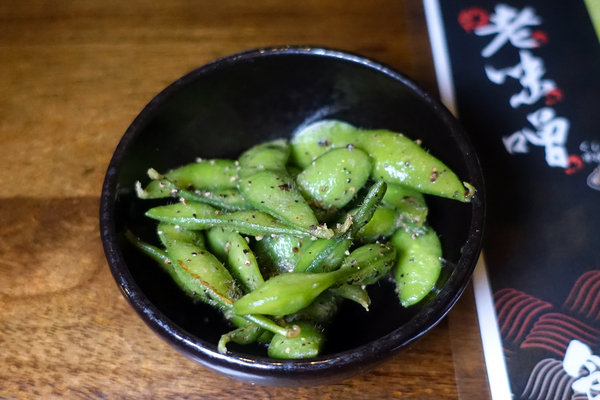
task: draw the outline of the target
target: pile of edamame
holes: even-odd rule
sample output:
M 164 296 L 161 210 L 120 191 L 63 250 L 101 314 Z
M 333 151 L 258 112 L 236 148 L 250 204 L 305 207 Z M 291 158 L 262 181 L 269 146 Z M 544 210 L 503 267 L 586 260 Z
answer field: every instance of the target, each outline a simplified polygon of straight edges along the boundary
M 150 182 L 144 187 L 138 182 L 136 186 L 138 197 L 144 199 L 171 199 L 168 204 L 148 209 L 145 215 L 157 221 L 157 234 L 161 247 L 144 242 L 128 231 L 127 236 L 130 241 L 159 264 L 183 291 L 196 300 L 217 307 L 232 324 L 232 330 L 221 337 L 217 349 L 224 354 L 230 341 L 240 344 L 265 343 L 270 358 L 305 358 L 317 356 L 325 343 L 327 325 L 344 299 L 356 302 L 368 310 L 370 301 L 366 288 L 386 275 L 395 280 L 399 299 L 403 306 L 409 307 L 421 301 L 434 287 L 442 266 L 440 240 L 427 221 L 428 210 L 424 193 L 469 203 L 476 190 L 471 185 L 464 183 L 446 166 L 409 137 L 386 130 L 362 130 L 342 121 L 324 120 L 303 127 L 289 140 L 273 140 L 250 148 L 236 160 L 217 159 L 203 160 L 162 173 L 149 169 Z

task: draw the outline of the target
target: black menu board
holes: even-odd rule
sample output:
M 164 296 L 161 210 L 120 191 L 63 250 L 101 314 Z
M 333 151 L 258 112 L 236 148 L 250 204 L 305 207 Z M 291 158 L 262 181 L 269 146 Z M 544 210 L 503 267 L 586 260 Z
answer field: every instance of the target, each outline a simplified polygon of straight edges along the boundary
M 477 149 L 485 175 L 488 210 L 482 260 L 474 274 L 474 287 L 491 392 L 494 399 L 600 399 L 600 45 L 593 21 L 594 12 L 600 9 L 599 0 L 537 0 L 511 1 L 423 0 L 442 100 L 459 118 Z

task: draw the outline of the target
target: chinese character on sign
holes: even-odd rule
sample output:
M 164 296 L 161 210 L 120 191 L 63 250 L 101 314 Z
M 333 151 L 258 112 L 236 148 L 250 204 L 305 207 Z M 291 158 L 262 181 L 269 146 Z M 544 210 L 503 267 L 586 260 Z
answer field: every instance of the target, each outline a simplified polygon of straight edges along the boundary
M 583 393 L 587 395 L 588 399 L 593 400 L 600 400 L 600 357 L 593 354 L 590 348 L 585 344 L 577 340 L 572 340 L 567 348 L 563 362 L 563 367 L 569 376 L 577 378 L 572 385 L 572 389 L 577 393 Z
M 495 11 L 489 18 L 489 24 L 478 27 L 474 31 L 477 36 L 496 35 L 488 45 L 483 49 L 481 53 L 483 57 L 487 58 L 493 55 L 503 46 L 509 41 L 515 48 L 534 48 L 539 46 L 541 42 L 539 38 L 530 31 L 529 26 L 541 25 L 541 18 L 539 18 L 531 7 L 526 7 L 521 11 L 503 4 L 496 6 Z
M 543 97 L 551 93 L 556 93 L 557 89 L 554 81 L 546 79 L 542 79 L 546 71 L 542 59 L 534 56 L 528 50 L 522 50 L 519 52 L 520 58 L 520 62 L 515 66 L 502 69 L 496 69 L 490 66 L 485 66 L 485 71 L 489 80 L 499 85 L 504 83 L 507 77 L 518 80 L 523 88 L 520 92 L 512 96 L 509 101 L 512 108 L 516 108 L 524 104 L 529 105 L 533 104 Z
M 510 154 L 519 153 L 528 153 L 529 149 L 528 144 L 545 147 L 546 162 L 549 166 L 565 168 L 569 167 L 569 157 L 565 146 L 570 125 L 568 119 L 561 117 L 556 117 L 554 110 L 552 108 L 544 107 L 528 115 L 527 119 L 535 129 L 524 128 L 508 136 L 502 138 L 505 148 Z

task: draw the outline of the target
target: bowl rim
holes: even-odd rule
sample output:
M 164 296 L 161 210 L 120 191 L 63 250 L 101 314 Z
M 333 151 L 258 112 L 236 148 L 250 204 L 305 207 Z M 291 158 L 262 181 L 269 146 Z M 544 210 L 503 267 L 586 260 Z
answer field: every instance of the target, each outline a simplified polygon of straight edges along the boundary
M 444 105 L 404 74 L 385 64 L 352 52 L 321 46 L 294 46 L 261 47 L 243 51 L 219 58 L 187 73 L 170 84 L 161 91 L 146 105 L 129 126 L 120 140 L 109 163 L 103 183 L 100 202 L 100 232 L 105 254 L 112 274 L 119 288 L 132 307 L 155 332 L 174 347 L 200 363 L 230 375 L 232 371 L 244 371 L 251 376 L 293 371 L 297 374 L 314 375 L 332 366 L 339 370 L 350 370 L 359 363 L 365 365 L 374 364 L 423 336 L 440 322 L 459 299 L 472 276 L 482 245 L 485 214 L 485 188 L 480 163 L 470 139 L 457 120 Z M 458 146 L 469 157 L 465 162 L 470 181 L 479 189 L 472 202 L 471 223 L 461 256 L 444 287 L 426 307 L 418 312 L 407 322 L 386 335 L 360 346 L 337 353 L 322 355 L 312 359 L 284 360 L 234 353 L 220 354 L 216 345 L 193 335 L 177 325 L 158 309 L 142 291 L 130 272 L 118 243 L 115 216 L 115 203 L 117 196 L 117 177 L 128 146 L 140 133 L 139 128 L 161 104 L 182 86 L 221 67 L 258 58 L 283 56 L 294 55 L 331 58 L 344 62 L 358 64 L 379 72 L 403 84 L 429 105 L 447 127 Z

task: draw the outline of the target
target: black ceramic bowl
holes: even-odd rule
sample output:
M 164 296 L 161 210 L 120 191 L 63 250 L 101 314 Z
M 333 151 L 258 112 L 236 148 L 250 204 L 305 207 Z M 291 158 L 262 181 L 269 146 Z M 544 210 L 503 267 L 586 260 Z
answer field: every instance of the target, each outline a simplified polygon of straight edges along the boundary
M 480 251 L 484 217 L 483 184 L 479 163 L 470 141 L 451 114 L 435 99 L 402 74 L 369 59 L 335 50 L 309 47 L 286 47 L 253 50 L 223 58 L 190 72 L 166 88 L 145 107 L 124 134 L 109 165 L 102 191 L 100 216 L 102 241 L 112 273 L 123 294 L 146 323 L 161 337 L 184 354 L 206 366 L 231 377 L 260 384 L 285 385 L 311 385 L 338 380 L 361 373 L 383 361 L 428 331 L 443 318 L 462 293 L 470 278 Z M 370 290 L 372 302 L 370 313 L 351 303 L 344 305 L 328 335 L 327 345 L 322 355 L 314 359 L 286 361 L 267 358 L 265 350 L 258 346 L 234 347 L 226 356 L 217 352 L 218 338 L 230 328 L 220 315 L 208 306 L 195 304 L 183 295 L 155 264 L 129 245 L 122 236 L 128 228 L 149 242 L 154 242 L 154 223 L 142 215 L 153 203 L 137 200 L 133 182 L 144 179 L 149 166 L 162 171 L 202 158 L 236 158 L 243 150 L 265 140 L 290 136 L 299 125 L 325 118 L 341 119 L 363 128 L 386 128 L 422 140 L 424 146 L 479 190 L 472 203 L 466 204 L 450 200 L 428 197 L 431 224 L 440 235 L 446 264 L 437 295 L 422 304 L 407 309 L 400 306 L 392 284 L 384 281 Z

